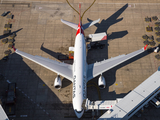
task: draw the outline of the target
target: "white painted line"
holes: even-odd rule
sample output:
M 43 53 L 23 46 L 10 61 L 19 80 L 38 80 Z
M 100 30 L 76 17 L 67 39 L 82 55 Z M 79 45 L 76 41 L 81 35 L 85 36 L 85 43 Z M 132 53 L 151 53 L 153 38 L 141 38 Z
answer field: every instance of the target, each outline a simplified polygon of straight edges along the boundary
M 59 2 L 47 1 L 48 2 L 44 1 L 32 1 L 20 0 L 4 0 L 6 1 L 19 1 L 23 2 L 21 1 L 30 2 L 37 3 L 35 2 L 40 3 L 62 3 L 64 2 Z M 3 0 L 2 0 L 2 1 L 3 1 Z
M 97 3 L 100 4 L 127 4 L 125 3 Z M 128 4 L 130 4 L 129 2 Z
M 12 116 L 8 116 L 11 117 L 16 117 L 16 115 L 10 115 Z
M 34 100 L 30 99 L 30 97 L 26 95 L 28 94 L 25 94 L 23 91 L 22 92 L 20 88 L 19 90 L 17 86 L 16 89 L 17 89 L 23 93 L 26 97 L 28 97 L 28 100 L 29 98 L 32 102 Z M 20 115 L 20 117 L 28 117 L 28 115 Z M 48 115 L 50 113 L 47 112 L 45 112 L 47 111 L 43 109 L 43 111 Z M 11 117 L 16 117 L 16 115 L 12 115 L 14 116 L 8 116 Z M 12 83 L 8 80 L 7 81 L 8 83 Z M 36 105 L 39 107 L 39 104 Z M 41 109 L 42 109 L 41 105 L 40 108 Z M 35 102 L 34 103 L 35 105 Z
M 157 5 L 158 4 L 159 6 L 160 3 L 127 3 L 130 4 L 136 4 L 149 5 Z M 100 4 L 127 4 L 125 3 L 97 3 Z
M 20 115 L 20 117 L 28 117 L 28 115 Z
M 12 83 L 8 80 L 7 81 L 8 83 Z

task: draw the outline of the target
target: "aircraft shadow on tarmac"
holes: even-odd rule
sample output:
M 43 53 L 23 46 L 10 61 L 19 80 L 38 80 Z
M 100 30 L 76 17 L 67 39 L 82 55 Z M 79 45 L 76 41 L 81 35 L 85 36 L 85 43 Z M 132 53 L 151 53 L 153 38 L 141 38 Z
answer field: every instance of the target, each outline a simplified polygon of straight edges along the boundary
M 44 52 L 48 54 L 57 59 L 58 59 L 58 58 L 59 55 L 63 55 L 67 57 L 67 56 L 61 53 L 52 51 L 53 50 L 49 50 L 49 49 L 44 47 L 43 45 L 45 44 L 43 42 L 40 49 Z
M 106 82 L 106 88 L 104 90 L 100 90 L 100 92 L 102 95 L 102 99 L 105 100 L 113 100 L 117 98 L 123 98 L 127 93 L 118 94 L 117 95 L 115 91 L 111 92 L 107 92 L 109 91 L 109 86 L 113 85 L 115 83 L 116 79 L 116 71 L 122 67 L 135 61 L 149 54 L 150 53 L 146 51 L 127 61 L 122 63 L 111 69 L 103 73 L 104 78 L 105 76 Z M 104 59 L 108 59 L 108 40 L 112 40 L 117 38 L 121 38 L 128 34 L 128 33 L 127 29 L 126 31 L 114 32 L 111 34 L 107 36 L 107 40 L 103 41 L 102 42 L 107 45 L 106 46 L 104 49 L 94 50 L 89 50 L 87 54 L 87 62 L 90 63 L 95 63 L 97 61 L 103 61 Z M 97 28 L 95 32 L 96 33 L 105 32 L 107 33 L 108 28 L 112 25 L 123 20 L 123 18 L 117 19 L 126 9 L 128 6 L 128 4 L 126 4 L 116 12 L 108 18 L 106 20 L 102 20 L 101 23 L 94 24 Z M 95 100 L 99 99 L 97 97 L 96 99 L 91 95 L 89 93 L 93 90 L 89 89 L 88 89 L 87 94 L 88 94 L 88 98 Z M 98 76 L 94 78 L 93 78 L 92 82 L 93 80 L 96 84 L 97 83 L 99 76 Z M 93 21 L 89 19 L 88 19 L 88 21 Z M 102 54 L 99 54 L 100 53 Z
M 45 44 L 43 42 L 40 49 L 44 52 L 48 54 L 57 59 L 58 59 L 58 56 L 61 56 L 68 57 L 68 56 L 58 52 L 55 52 L 49 49 L 44 47 L 43 45 Z M 72 82 L 71 82 L 65 78 L 63 78 L 62 81 L 62 88 L 64 88 L 70 85 Z M 68 63 L 68 64 L 73 63 L 73 60 L 60 60 L 61 62 Z
M 105 49 L 95 50 L 90 50 L 88 51 L 87 60 L 88 63 L 93 63 L 97 61 L 101 61 L 105 59 L 108 59 L 108 41 L 111 40 L 118 38 L 121 38 L 128 34 L 128 32 L 126 29 L 125 31 L 113 32 L 112 33 L 107 35 L 107 40 L 105 41 L 101 41 L 106 45 Z M 96 33 L 105 32 L 107 33 L 108 28 L 112 25 L 123 20 L 123 18 L 117 19 L 126 9 L 128 6 L 128 4 L 125 5 L 112 15 L 108 18 L 106 20 L 102 20 L 101 23 L 94 24 L 97 28 L 95 32 Z M 107 84 L 106 89 L 108 89 L 110 85 L 112 85 L 115 81 L 115 76 L 116 70 L 119 68 L 115 67 L 114 68 L 108 71 L 103 74 L 105 76 Z M 53 57 L 57 59 L 58 59 L 59 54 L 60 55 L 62 55 L 67 57 L 67 56 L 61 53 L 57 53 L 44 47 L 43 44 L 44 44 L 43 42 L 40 49 Z M 96 57 L 98 56 L 93 57 L 93 54 L 96 52 L 100 52 L 103 51 L 104 55 L 100 56 L 102 57 Z M 70 82 L 64 78 L 63 80 L 66 85 L 62 87 L 64 87 L 67 86 L 72 83 Z M 94 78 L 93 78 L 96 83 L 98 82 L 96 82 L 98 78 L 98 77 Z M 93 21 L 89 19 L 88 19 L 88 21 Z M 124 95 L 125 94 L 121 95 L 124 96 Z M 88 94 L 90 97 L 89 93 Z M 107 98 L 108 100 L 108 97 Z
M 19 29 L 10 33 L 11 34 L 5 35 L 0 35 L 0 39 L 6 38 L 7 37 L 13 34 L 15 34 L 24 28 L 20 28 L 22 29 Z
M 149 54 L 148 53 L 147 51 L 143 53 L 121 64 L 111 69 L 104 73 L 103 74 L 106 79 L 106 87 L 104 91 L 102 89 L 101 93 L 104 94 L 102 99 L 112 99 L 112 100 L 117 98 L 117 97 L 121 98 L 125 96 L 128 93 L 124 93 L 115 95 L 112 94 L 116 94 L 115 91 L 109 93 L 108 91 L 107 93 L 105 92 L 109 90 L 109 86 L 113 85 L 115 83 L 116 77 L 116 71 L 120 68 L 139 59 Z M 105 59 L 108 59 L 108 40 L 112 40 L 117 38 L 121 38 L 128 34 L 128 32 L 126 29 L 125 31 L 113 32 L 111 33 L 113 34 L 108 34 L 107 40 L 105 41 L 101 41 L 107 46 L 103 49 L 95 50 L 90 50 L 88 51 L 87 60 L 88 64 L 93 63 L 97 61 L 101 61 Z M 102 20 L 101 23 L 94 24 L 97 28 L 95 32 L 96 33 L 105 32 L 107 33 L 108 28 L 112 25 L 123 20 L 123 18 L 117 19 L 126 9 L 128 6 L 128 4 L 126 4 L 116 12 L 108 18 L 106 20 Z M 42 45 L 40 49 L 53 57 L 58 59 L 58 55 L 64 55 L 61 53 L 57 53 L 46 48 Z M 93 56 L 95 52 L 99 52 L 97 53 L 103 52 L 104 54 L 99 57 L 95 56 Z M 93 81 L 97 83 L 98 77 L 100 76 L 93 78 L 92 82 Z M 89 99 L 93 99 L 91 98 L 89 93 L 92 91 L 88 90 L 87 93 L 88 91 L 87 95 Z M 69 80 L 64 79 L 65 82 L 67 87 L 70 83 L 67 81 Z M 89 19 L 88 19 L 88 21 L 93 21 Z M 98 98 L 94 99 L 97 100 Z M 112 97 L 109 97 L 110 96 Z
M 8 61 L 0 60 L 0 73 L 6 77 L 6 80 L 8 80 L 11 82 L 16 82 L 18 88 L 17 90 L 16 89 L 16 116 L 20 116 L 18 115 L 22 113 L 20 112 L 23 111 L 27 110 L 28 117 L 38 118 L 41 112 L 38 114 L 39 113 L 34 114 L 36 110 L 41 108 L 40 107 L 41 107 L 45 110 L 61 110 L 72 109 L 72 105 L 71 103 L 63 104 L 61 101 L 54 92 L 54 91 L 51 90 L 51 86 L 53 89 L 54 85 L 54 78 L 51 84 L 50 82 L 50 89 L 45 83 L 23 60 L 23 58 L 19 55 L 15 53 L 14 53 L 10 55 Z M 8 89 L 7 88 L 7 82 L 1 80 L 0 88 L 1 94 L 0 92 L 0 96 L 5 96 L 5 95 L 1 93 Z M 57 119 L 56 115 L 56 111 L 55 113 L 51 113 L 54 111 L 48 113 L 50 114 L 49 116 L 44 112 L 42 117 L 50 119 L 50 118 L 55 119 L 53 118 Z M 4 88 L 4 84 L 5 84 L 6 87 L 5 90 L 3 90 L 1 89 Z M 41 66 L 37 65 L 38 68 L 41 68 L 39 67 Z M 31 102 L 31 98 L 34 101 L 32 102 Z M 35 68 L 35 71 L 39 69 Z M 28 95 L 30 98 L 30 99 L 27 98 Z M 38 109 L 37 105 L 38 103 L 39 107 Z M 23 91 L 24 93 L 23 95 L 22 92 L 20 92 Z M 18 90 L 19 88 L 22 91 Z M 30 111 L 28 114 L 28 110 Z M 2 82 L 5 83 L 3 84 L 2 84 Z M 26 93 L 27 95 L 27 96 L 25 95 Z M 33 103 L 33 102 L 37 102 L 35 103 Z
M 113 32 L 112 33 L 107 35 L 107 38 L 107 40 L 103 41 L 100 42 L 104 44 L 105 44 L 106 47 L 102 50 L 99 50 L 98 51 L 98 53 L 101 53 L 102 54 L 103 52 L 103 55 L 97 54 L 95 52 L 97 51 L 97 50 L 90 50 L 88 51 L 87 60 L 88 63 L 93 63 L 97 61 L 97 62 L 101 61 L 105 59 L 108 59 L 108 41 L 118 38 L 121 38 L 128 34 L 128 32 L 126 29 L 125 31 Z M 128 4 L 125 5 L 121 8 L 108 18 L 105 21 L 104 19 L 100 22 L 102 23 L 98 23 L 94 25 L 97 27 L 97 28 L 95 32 L 96 33 L 106 32 L 106 35 L 107 33 L 107 31 L 111 25 L 112 25 L 123 20 L 123 18 L 116 19 L 126 10 L 126 9 L 128 6 Z M 91 22 L 92 20 L 91 21 L 88 17 L 88 21 Z M 96 54 L 94 56 L 94 53 Z M 96 56 L 99 55 L 98 57 Z

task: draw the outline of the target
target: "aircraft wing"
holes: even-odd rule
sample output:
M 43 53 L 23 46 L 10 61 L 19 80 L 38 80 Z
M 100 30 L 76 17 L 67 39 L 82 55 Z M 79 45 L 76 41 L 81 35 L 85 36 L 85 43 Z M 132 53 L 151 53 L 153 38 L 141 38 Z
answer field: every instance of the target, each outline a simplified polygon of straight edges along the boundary
M 24 52 L 20 51 L 17 49 L 16 48 L 15 52 L 20 55 L 40 65 L 60 75 L 61 75 L 66 78 L 72 82 L 72 65 L 67 64 L 65 63 L 59 62 L 55 60 L 53 60 L 39 56 L 34 56 Z
M 146 45 L 145 47 L 141 49 L 126 55 L 125 54 L 112 58 L 105 60 L 101 62 L 98 62 L 88 65 L 87 77 L 87 81 L 88 81 L 97 76 L 110 69 L 130 59 L 131 58 L 132 58 L 141 53 L 144 52 L 145 48 L 146 50 Z

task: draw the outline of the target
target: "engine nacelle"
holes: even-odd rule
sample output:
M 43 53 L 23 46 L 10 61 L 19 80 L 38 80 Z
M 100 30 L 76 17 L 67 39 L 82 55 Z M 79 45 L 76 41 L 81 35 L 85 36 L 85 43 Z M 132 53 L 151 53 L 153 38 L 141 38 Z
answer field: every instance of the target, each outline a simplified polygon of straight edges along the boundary
M 100 89 L 104 89 L 106 85 L 105 79 L 101 74 L 98 80 L 98 85 Z
M 62 86 L 62 84 L 60 76 L 58 75 L 55 79 L 54 83 L 54 87 L 57 89 L 60 89 Z

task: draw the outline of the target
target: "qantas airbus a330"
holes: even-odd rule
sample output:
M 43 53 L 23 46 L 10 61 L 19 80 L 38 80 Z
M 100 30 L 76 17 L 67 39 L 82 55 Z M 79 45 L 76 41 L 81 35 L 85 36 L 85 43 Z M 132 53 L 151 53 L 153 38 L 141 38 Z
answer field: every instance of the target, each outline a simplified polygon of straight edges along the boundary
M 73 65 L 71 65 L 53 60 L 39 56 L 34 56 L 18 50 L 13 47 L 14 51 L 18 54 L 34 62 L 58 74 L 57 75 L 57 76 L 54 83 L 54 87 L 57 89 L 60 89 L 62 85 L 60 75 L 66 78 L 72 82 L 73 84 L 72 98 L 73 106 L 75 113 L 78 118 L 81 118 L 84 112 L 84 110 L 82 107 L 83 99 L 84 101 L 87 97 L 87 82 L 93 78 L 100 75 L 99 79 L 98 80 L 98 86 L 101 88 L 105 88 L 105 78 L 102 76 L 103 72 L 104 72 L 127 60 L 145 51 L 147 46 L 141 49 L 126 55 L 122 55 L 112 58 L 91 64 L 87 64 L 86 59 L 86 42 L 84 32 L 85 29 L 99 22 L 100 19 L 82 25 L 80 11 L 79 14 L 79 24 L 75 24 L 61 19 L 62 22 L 67 25 L 77 30 L 76 34 L 74 50 L 74 60 Z M 94 42 L 96 38 L 102 38 L 97 40 L 98 41 L 105 39 L 106 39 L 107 36 L 101 33 L 97 33 L 99 34 L 92 34 Z M 79 3 L 79 10 L 81 6 Z

